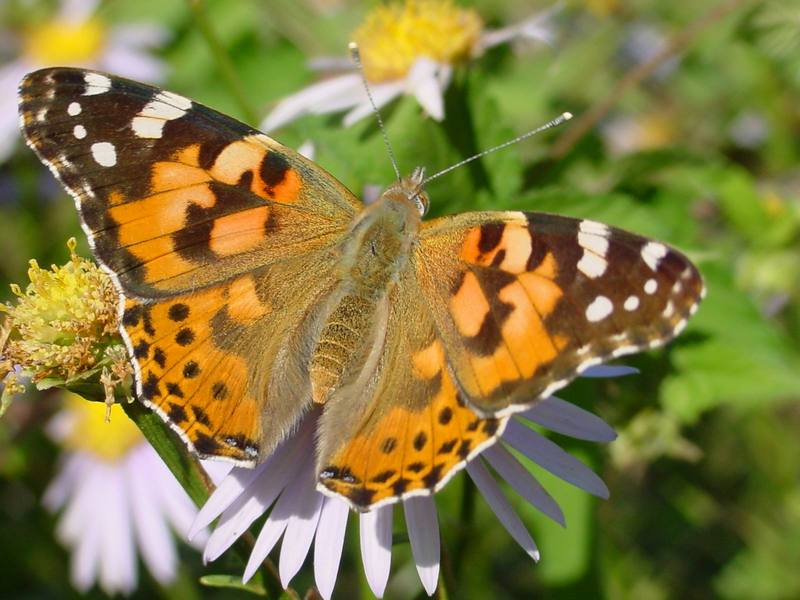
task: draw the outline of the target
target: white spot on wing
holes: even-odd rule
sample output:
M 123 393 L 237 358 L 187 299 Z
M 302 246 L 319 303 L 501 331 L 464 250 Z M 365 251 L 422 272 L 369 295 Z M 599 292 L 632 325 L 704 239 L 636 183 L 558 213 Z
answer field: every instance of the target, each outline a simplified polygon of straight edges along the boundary
M 656 271 L 659 263 L 663 257 L 667 254 L 668 250 L 663 244 L 656 242 L 649 242 L 644 246 L 642 247 L 641 254 L 643 261 L 654 271 Z
M 655 293 L 657 289 L 658 285 L 656 280 L 651 278 L 646 281 L 643 288 L 646 294 L 651 295 Z
M 607 261 L 603 258 L 587 250 L 585 250 L 582 257 L 577 264 L 577 268 L 585 275 L 590 278 L 596 278 L 603 275 L 607 267 Z
M 589 322 L 600 322 L 613 312 L 613 304 L 606 296 L 597 296 L 593 302 L 586 308 L 586 317 Z
M 111 86 L 111 81 L 107 76 L 97 73 L 90 72 L 85 74 L 84 79 L 86 84 L 86 88 L 83 95 L 88 96 L 101 94 L 110 90 Z
M 162 137 L 164 124 L 168 121 L 183 117 L 192 105 L 191 101 L 179 95 L 165 91 L 161 91 L 152 99 L 132 121 L 131 126 L 136 136 L 142 138 L 158 139 Z
M 76 116 L 80 114 L 82 110 L 81 106 L 78 102 L 72 101 L 68 106 L 67 111 L 68 115 L 72 116 Z
M 73 134 L 75 138 L 80 139 L 84 139 L 88 133 L 83 125 L 76 125 L 73 130 Z
M 137 116 L 132 120 L 131 125 L 133 131 L 137 138 L 141 138 L 158 139 L 162 137 L 165 120 L 156 118 L 149 117 Z
M 99 142 L 91 145 L 91 149 L 92 155 L 95 161 L 102 166 L 107 167 L 111 167 L 115 165 L 117 160 L 116 151 L 114 145 L 108 142 Z
M 628 312 L 636 310 L 639 306 L 640 302 L 638 297 L 632 295 L 627 298 L 624 303 L 624 307 Z

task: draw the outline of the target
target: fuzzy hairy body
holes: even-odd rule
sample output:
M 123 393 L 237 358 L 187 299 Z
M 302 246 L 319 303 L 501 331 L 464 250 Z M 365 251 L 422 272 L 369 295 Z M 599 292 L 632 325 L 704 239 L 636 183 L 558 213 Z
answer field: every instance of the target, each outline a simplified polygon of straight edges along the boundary
M 420 222 L 419 212 L 405 194 L 394 193 L 394 187 L 359 215 L 341 248 L 338 269 L 338 285 L 314 350 L 309 367 L 313 401 L 323 404 L 332 391 L 360 373 L 370 363 L 365 360 L 382 336 L 386 325 L 384 304 L 408 262 L 411 248 L 416 238 Z

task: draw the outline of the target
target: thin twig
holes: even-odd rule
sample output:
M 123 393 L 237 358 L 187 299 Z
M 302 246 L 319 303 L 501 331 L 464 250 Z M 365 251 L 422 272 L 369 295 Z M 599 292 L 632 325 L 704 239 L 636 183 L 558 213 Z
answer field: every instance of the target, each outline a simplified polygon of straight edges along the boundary
M 245 118 L 250 124 L 255 126 L 259 120 L 256 112 L 251 105 L 233 64 L 211 25 L 207 15 L 205 0 L 187 0 L 199 30 L 205 39 L 217 64 L 220 73 L 225 81 Z
M 665 62 L 688 48 L 703 31 L 741 6 L 751 3 L 753 0 L 729 0 L 718 4 L 681 31 L 672 36 L 664 48 L 648 61 L 634 67 L 621 79 L 608 95 L 598 101 L 576 119 L 574 123 L 553 145 L 550 152 L 551 158 L 558 159 L 563 158 L 619 101 L 629 89 L 637 85 L 649 76 Z

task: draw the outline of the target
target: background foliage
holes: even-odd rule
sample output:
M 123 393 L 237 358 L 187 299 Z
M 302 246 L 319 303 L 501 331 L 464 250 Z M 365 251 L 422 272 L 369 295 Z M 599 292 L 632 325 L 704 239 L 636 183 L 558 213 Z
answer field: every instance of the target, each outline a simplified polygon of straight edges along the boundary
M 554 47 L 499 47 L 456 76 L 448 92 L 444 124 L 425 119 L 416 103 L 404 98 L 384 111 L 389 133 L 404 172 L 419 164 L 436 170 L 569 110 L 578 118 L 561 130 L 524 143 L 435 181 L 429 188 L 434 215 L 477 209 L 521 208 L 562 213 L 604 221 L 675 244 L 696 260 L 708 283 L 708 298 L 683 336 L 668 349 L 631 359 L 642 374 L 625 380 L 577 382 L 563 396 L 601 415 L 622 433 L 608 449 L 566 442 L 568 449 L 594 466 L 609 484 L 612 499 L 600 502 L 544 473 L 535 472 L 566 510 L 567 530 L 518 505 L 543 554 L 535 566 L 458 477 L 438 498 L 445 541 L 444 571 L 450 595 L 461 598 L 513 597 L 706 598 L 800 598 L 800 349 L 800 183 L 798 131 L 800 2 L 724 2 L 725 10 L 703 18 L 716 2 L 578 0 L 566 3 L 557 20 L 560 35 Z M 372 3 L 330 0 L 208 1 L 209 19 L 251 103 L 262 116 L 272 102 L 314 80 L 305 60 L 317 55 L 342 55 L 348 36 Z M 53 540 L 53 520 L 38 502 L 53 472 L 57 452 L 41 431 L 54 403 L 25 401 L 0 426 L 0 596 L 70 598 L 66 554 Z M 30 256 L 45 264 L 65 261 L 64 239 L 80 233 L 74 209 L 33 155 L 21 148 L 0 170 L 0 280 L 22 282 Z M 220 84 L 219 66 L 186 1 L 142 0 L 104 3 L 100 16 L 113 22 L 159 21 L 173 36 L 162 53 L 170 68 L 168 88 L 246 120 L 230 88 Z M 307 117 L 277 133 L 288 146 L 314 140 L 318 162 L 355 190 L 391 181 L 391 169 L 374 124 L 368 119 L 345 131 L 336 117 Z M 193 597 L 210 594 L 196 581 L 202 574 L 242 572 L 235 554 L 205 569 L 198 555 L 184 548 L 181 580 L 165 591 L 144 577 L 136 596 Z M 349 534 L 336 595 L 370 597 L 360 567 L 357 536 Z M 410 598 L 422 594 L 406 545 L 399 545 L 387 597 Z M 503 25 L 541 8 L 523 0 L 483 0 L 473 3 L 490 24 Z M 49 3 L 10 0 L 0 6 L 5 26 L 22 27 Z M 675 44 L 670 58 L 637 72 L 664 44 Z M 306 590 L 312 584 L 307 568 L 294 589 Z

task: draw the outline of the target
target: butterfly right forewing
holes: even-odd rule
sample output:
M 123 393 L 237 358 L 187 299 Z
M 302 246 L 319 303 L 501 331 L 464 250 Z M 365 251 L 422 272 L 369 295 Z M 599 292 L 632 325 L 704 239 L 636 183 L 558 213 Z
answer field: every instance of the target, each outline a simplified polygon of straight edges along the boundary
M 597 222 L 539 213 L 469 213 L 425 222 L 415 257 L 419 285 L 443 340 L 448 362 L 468 403 L 481 414 L 497 416 L 523 410 L 538 399 L 560 389 L 583 370 L 611 358 L 662 345 L 679 333 L 705 293 L 699 272 L 685 256 L 663 244 Z

